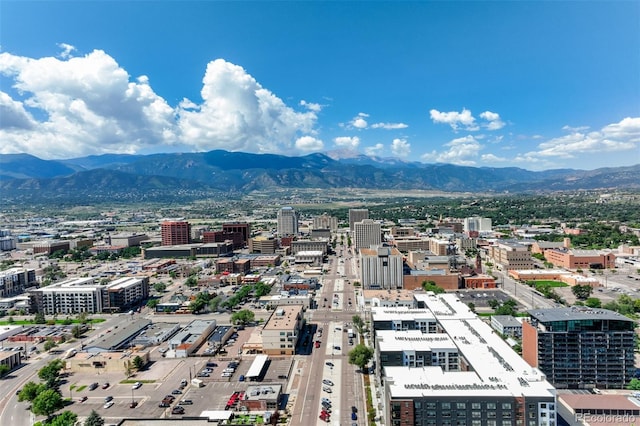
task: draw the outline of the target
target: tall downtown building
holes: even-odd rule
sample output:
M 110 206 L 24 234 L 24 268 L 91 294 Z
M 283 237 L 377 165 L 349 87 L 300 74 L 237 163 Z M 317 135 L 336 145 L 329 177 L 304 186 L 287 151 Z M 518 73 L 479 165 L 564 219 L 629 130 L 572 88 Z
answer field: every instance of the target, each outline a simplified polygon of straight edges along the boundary
M 353 231 L 354 244 L 356 251 L 360 250 L 362 248 L 368 248 L 373 245 L 380 245 L 382 242 L 382 235 L 381 224 L 370 219 L 363 219 L 363 220 L 354 224 L 354 233 Z
M 291 207 L 286 206 L 280 209 L 277 214 L 277 232 L 279 237 L 288 236 L 294 236 L 298 234 L 298 224 L 299 216 L 297 212 Z
M 365 219 L 369 219 L 369 213 L 368 209 L 349 209 L 349 228 L 350 232 L 354 232 L 354 225 L 356 222 L 360 222 Z
M 522 342 L 523 358 L 532 366 L 539 368 L 557 388 L 626 388 L 635 371 L 634 358 L 635 340 L 634 321 L 613 311 L 580 307 L 541 309 L 529 311 L 530 322 L 523 322 L 522 331 L 523 335 Z
M 162 246 L 186 244 L 190 243 L 190 224 L 185 221 L 166 221 L 161 223 L 161 230 Z

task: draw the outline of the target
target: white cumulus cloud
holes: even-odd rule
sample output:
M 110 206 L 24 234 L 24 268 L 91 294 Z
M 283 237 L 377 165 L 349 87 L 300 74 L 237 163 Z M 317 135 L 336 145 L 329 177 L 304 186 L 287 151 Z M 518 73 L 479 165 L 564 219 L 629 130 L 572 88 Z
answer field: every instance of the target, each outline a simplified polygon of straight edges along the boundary
M 378 143 L 373 146 L 369 146 L 364 148 L 365 154 L 371 156 L 375 156 L 380 154 L 384 148 L 384 146 L 382 143 Z
M 321 104 L 308 102 L 304 100 L 301 100 L 299 104 L 302 106 L 315 113 L 317 113 L 321 111 L 323 107 Z
M 570 159 L 586 153 L 605 153 L 625 151 L 632 151 L 637 157 L 640 146 L 640 117 L 627 117 L 619 122 L 607 125 L 598 131 L 585 132 L 566 127 L 562 130 L 571 130 L 569 134 L 542 142 L 538 146 L 538 150 L 529 152 L 523 155 L 526 159 L 552 157 L 563 159 Z
M 411 150 L 410 144 L 404 139 L 395 138 L 392 142 L 391 146 L 391 150 L 393 154 L 399 157 L 404 157 L 408 156 Z
M 484 112 L 479 115 L 483 119 L 487 121 L 487 123 L 483 123 L 483 127 L 489 130 L 498 130 L 504 127 L 505 123 L 501 119 L 499 114 L 489 111 Z
M 361 112 L 349 122 L 349 126 L 359 129 L 365 129 L 368 127 L 368 123 L 366 119 L 367 118 L 369 117 L 369 114 L 363 113 Z
M 381 122 L 379 123 L 375 123 L 371 125 L 372 128 L 377 129 L 379 128 L 388 130 L 403 129 L 408 127 L 408 125 L 404 123 L 385 123 Z
M 324 143 L 320 140 L 316 138 L 309 136 L 304 136 L 297 139 L 295 143 L 295 146 L 298 150 L 308 152 L 316 152 L 322 150 L 324 147 Z
M 338 146 L 344 148 L 354 149 L 358 147 L 360 143 L 360 139 L 356 136 L 352 137 L 342 136 L 344 137 L 338 137 L 334 138 L 334 143 Z
M 104 51 L 96 50 L 86 55 L 63 60 L 51 57 L 35 59 L 0 52 L 0 73 L 13 80 L 13 86 L 24 98 L 16 108 L 23 110 L 32 117 L 45 117 L 31 123 L 30 128 L 4 127 L 0 128 L 0 139 L 6 142 L 0 148 L 0 152 L 26 152 L 45 158 L 62 158 L 110 152 L 133 153 L 145 146 L 157 144 L 172 144 L 175 140 L 175 135 L 171 130 L 174 125 L 174 111 L 164 100 L 153 92 L 145 77 L 131 83 L 127 73 Z
M 26 152 L 45 158 L 65 158 L 104 153 L 134 153 L 142 151 L 163 151 L 163 146 L 175 145 L 194 150 L 220 149 L 291 154 L 295 148 L 304 153 L 323 142 L 302 137 L 315 138 L 315 126 L 321 105 L 302 101 L 303 112 L 297 112 L 260 84 L 241 67 L 219 59 L 209 63 L 202 81 L 201 100 L 184 99 L 174 108 L 155 93 L 147 76 L 131 77 L 111 56 L 98 49 L 85 55 L 70 57 L 75 47 L 61 43 L 62 53 L 59 57 L 30 58 L 5 52 L 0 53 L 0 73 L 10 81 L 13 90 L 0 93 L 0 141 L 0 152 Z
M 435 109 L 430 109 L 430 117 L 434 123 L 448 124 L 455 132 L 461 128 L 471 131 L 479 129 L 470 110 L 464 108 L 461 112 L 454 111 L 446 112 L 442 112 Z
M 473 166 L 477 165 L 476 160 L 482 148 L 482 145 L 472 134 L 464 137 L 454 139 L 444 145 L 449 148 L 441 152 L 433 151 L 430 153 L 424 154 L 421 158 L 425 161 L 454 164 L 459 165 Z
M 300 137 L 312 133 L 317 117 L 313 111 L 300 113 L 287 106 L 282 100 L 263 87 L 241 67 L 220 59 L 209 62 L 203 81 L 203 87 L 201 91 L 203 102 L 197 110 L 181 110 L 179 123 L 182 142 L 199 150 L 208 150 L 218 148 L 234 151 L 256 152 L 287 153 L 291 148 L 292 143 Z
M 59 55 L 61 58 L 66 59 L 70 58 L 72 56 L 71 53 L 77 49 L 73 46 L 65 43 L 59 43 L 58 45 L 62 50 L 62 51 Z

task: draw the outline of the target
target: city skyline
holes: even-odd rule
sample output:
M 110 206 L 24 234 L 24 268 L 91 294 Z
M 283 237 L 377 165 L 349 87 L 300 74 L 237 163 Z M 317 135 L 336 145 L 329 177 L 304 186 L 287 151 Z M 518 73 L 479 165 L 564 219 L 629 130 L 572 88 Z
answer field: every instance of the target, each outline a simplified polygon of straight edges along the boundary
M 108 153 L 141 154 L 224 150 L 292 155 L 322 152 L 338 157 L 360 154 L 411 161 L 486 167 L 519 167 L 533 171 L 559 168 L 592 169 L 640 164 L 640 5 L 636 2 L 283 2 L 59 2 L 9 1 L 2 4 L 0 62 L 0 136 L 4 141 L 0 153 L 27 153 L 49 160 Z

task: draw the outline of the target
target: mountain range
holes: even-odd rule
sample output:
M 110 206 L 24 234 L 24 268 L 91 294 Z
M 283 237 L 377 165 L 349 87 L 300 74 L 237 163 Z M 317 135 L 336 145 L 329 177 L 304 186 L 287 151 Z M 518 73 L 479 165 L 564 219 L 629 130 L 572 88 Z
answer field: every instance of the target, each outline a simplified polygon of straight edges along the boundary
M 319 188 L 415 189 L 454 192 L 539 192 L 573 190 L 614 189 L 640 189 L 640 164 L 628 167 L 604 168 L 590 171 L 567 169 L 532 171 L 514 167 L 500 168 L 459 166 L 448 164 L 430 164 L 339 153 L 315 154 L 299 157 L 214 150 L 209 152 L 138 155 L 107 154 L 62 160 L 44 160 L 28 154 L 0 154 L 0 196 L 6 200 L 30 200 L 91 198 L 142 199 L 162 196 L 176 198 L 201 196 L 208 193 L 248 193 L 252 191 L 286 188 Z

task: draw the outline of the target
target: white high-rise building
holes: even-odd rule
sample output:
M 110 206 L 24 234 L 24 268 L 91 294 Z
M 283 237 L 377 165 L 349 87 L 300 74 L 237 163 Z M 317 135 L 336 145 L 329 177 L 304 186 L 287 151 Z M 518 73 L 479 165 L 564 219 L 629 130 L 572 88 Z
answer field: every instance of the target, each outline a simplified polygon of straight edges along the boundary
M 368 209 L 349 209 L 349 228 L 350 232 L 354 233 L 354 224 L 363 220 L 369 218 L 369 213 Z
M 298 221 L 299 219 L 298 214 L 292 207 L 283 207 L 278 211 L 277 218 L 277 228 L 278 236 L 282 237 L 285 236 L 293 236 L 298 234 Z
M 474 232 L 482 233 L 485 232 L 492 232 L 492 222 L 490 218 L 484 218 L 475 216 L 475 217 L 464 218 L 464 222 L 463 227 L 465 233 Z
M 313 229 L 328 229 L 332 232 L 337 232 L 337 219 L 338 218 L 324 214 L 323 215 L 317 216 L 313 218 Z
M 403 267 L 402 254 L 395 248 L 383 246 L 376 246 L 369 248 L 364 248 L 360 250 L 360 258 L 363 288 L 368 289 L 399 289 L 403 288 Z
M 354 223 L 354 245 L 356 250 L 360 250 L 362 248 L 368 248 L 373 245 L 380 245 L 382 241 L 381 224 L 370 219 L 365 219 L 359 222 Z

